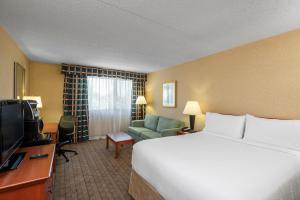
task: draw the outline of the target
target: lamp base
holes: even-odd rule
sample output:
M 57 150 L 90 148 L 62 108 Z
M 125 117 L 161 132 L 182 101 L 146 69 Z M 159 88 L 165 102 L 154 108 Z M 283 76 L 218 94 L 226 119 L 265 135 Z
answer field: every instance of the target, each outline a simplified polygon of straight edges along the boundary
M 195 115 L 189 115 L 190 125 L 191 130 L 194 130 L 195 120 Z

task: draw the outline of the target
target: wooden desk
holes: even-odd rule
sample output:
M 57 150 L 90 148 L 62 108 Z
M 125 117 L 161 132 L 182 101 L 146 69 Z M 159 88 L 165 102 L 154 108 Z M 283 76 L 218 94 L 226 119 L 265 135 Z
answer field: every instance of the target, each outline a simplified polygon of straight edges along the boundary
M 0 199 L 18 200 L 21 199 L 39 200 L 48 199 L 52 199 L 53 174 L 54 166 L 55 146 L 53 143 L 48 145 L 20 148 L 17 152 L 26 152 L 25 158 L 23 160 L 20 164 L 17 169 L 5 172 L 0 174 Z M 34 159 L 29 159 L 30 155 L 40 153 L 47 153 L 48 157 L 44 158 Z
M 52 144 L 56 144 L 58 140 L 58 123 L 46 123 L 44 124 L 43 133 L 49 133 L 51 134 Z

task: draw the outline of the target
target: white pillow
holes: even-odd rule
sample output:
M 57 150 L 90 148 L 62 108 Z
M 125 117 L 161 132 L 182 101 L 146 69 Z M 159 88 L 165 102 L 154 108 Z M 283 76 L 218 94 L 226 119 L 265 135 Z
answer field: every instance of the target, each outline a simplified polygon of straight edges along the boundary
M 245 116 L 222 115 L 222 114 L 206 112 L 206 119 L 204 131 L 212 132 L 212 133 L 235 138 L 242 138 L 243 136 L 244 129 L 245 123 Z
M 249 141 L 264 143 L 291 149 L 300 150 L 300 120 L 289 120 L 269 119 L 254 117 L 256 116 L 247 115 L 246 118 L 245 139 Z

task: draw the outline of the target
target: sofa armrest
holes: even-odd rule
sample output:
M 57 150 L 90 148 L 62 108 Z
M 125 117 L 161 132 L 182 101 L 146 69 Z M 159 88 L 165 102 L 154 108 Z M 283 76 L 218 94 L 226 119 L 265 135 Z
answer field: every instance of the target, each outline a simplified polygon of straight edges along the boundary
M 162 137 L 171 136 L 177 135 L 177 131 L 180 131 L 182 129 L 180 128 L 174 128 L 170 129 L 165 129 L 160 131 L 160 132 L 162 136 Z
M 144 127 L 144 120 L 134 120 L 131 122 L 131 126 L 134 127 Z

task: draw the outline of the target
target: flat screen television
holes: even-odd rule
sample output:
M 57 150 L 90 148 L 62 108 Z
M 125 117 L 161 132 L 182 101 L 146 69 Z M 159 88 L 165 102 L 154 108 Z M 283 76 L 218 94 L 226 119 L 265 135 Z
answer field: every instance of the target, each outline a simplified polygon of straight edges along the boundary
M 21 144 L 24 136 L 24 122 L 23 105 L 22 101 L 18 100 L 1 100 L 0 103 L 0 169 L 2 169 L 6 163 L 18 148 Z

